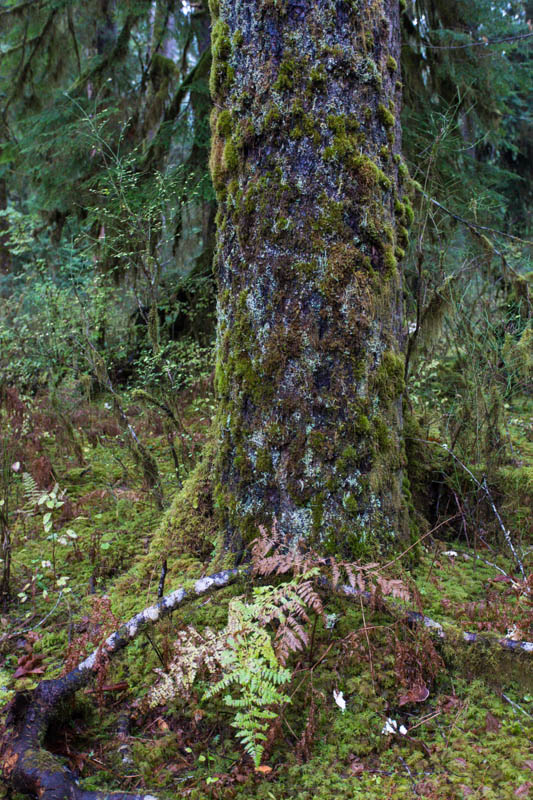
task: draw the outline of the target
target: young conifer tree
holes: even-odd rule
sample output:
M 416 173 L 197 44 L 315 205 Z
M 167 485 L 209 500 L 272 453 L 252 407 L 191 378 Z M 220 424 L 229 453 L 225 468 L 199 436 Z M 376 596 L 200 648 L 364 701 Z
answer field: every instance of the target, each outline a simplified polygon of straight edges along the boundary
M 404 254 L 412 211 L 406 192 L 407 171 L 401 159 L 400 103 L 401 99 L 399 2 L 388 0 L 211 0 L 213 61 L 211 79 L 213 101 L 211 171 L 219 202 L 216 266 L 218 281 L 218 323 L 216 385 L 218 396 L 218 446 L 215 470 L 215 499 L 230 546 L 237 551 L 257 532 L 257 522 L 276 523 L 283 533 L 319 544 L 325 552 L 363 553 L 387 549 L 407 532 L 407 516 L 402 491 L 405 463 L 402 429 L 405 337 L 400 262 Z

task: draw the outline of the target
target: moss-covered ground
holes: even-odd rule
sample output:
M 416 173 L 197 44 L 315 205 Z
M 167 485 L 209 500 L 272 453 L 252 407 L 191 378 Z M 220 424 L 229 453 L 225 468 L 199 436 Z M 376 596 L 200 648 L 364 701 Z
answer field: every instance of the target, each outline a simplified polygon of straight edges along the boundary
M 489 646 L 466 645 L 451 635 L 454 631 L 533 640 L 531 605 L 517 587 L 519 577 L 494 524 L 466 535 L 455 524 L 423 539 L 415 559 L 399 558 L 392 570 L 413 587 L 409 606 L 444 624 L 448 636 L 443 642 L 408 624 L 400 607 L 393 613 L 325 594 L 328 627 L 317 621 L 310 648 L 293 659 L 294 676 L 277 734 L 267 746 L 261 770 L 255 770 L 235 738 L 228 710 L 219 699 L 201 703 L 202 684 L 192 698 L 149 709 L 142 701 L 170 656 L 176 632 L 186 626 L 224 628 L 229 598 L 251 591 L 248 579 L 180 609 L 147 635 L 140 635 L 110 667 L 100 703 L 92 691 L 80 692 L 67 716 L 50 734 L 46 745 L 79 775 L 83 788 L 150 790 L 164 798 L 256 798 L 260 800 L 329 800 L 333 798 L 505 798 L 533 796 L 533 678 L 529 662 Z M 166 501 L 177 497 L 170 508 L 160 510 L 105 403 L 93 403 L 92 435 L 82 422 L 73 432 L 80 449 L 66 447 L 60 427 L 40 436 L 66 505 L 54 512 L 53 539 L 44 531 L 42 510 L 27 499 L 19 471 L 12 476 L 13 537 L 12 602 L 3 610 L 0 643 L 0 702 L 7 703 L 16 690 L 33 687 L 42 674 L 48 678 L 61 674 L 70 645 L 72 658 L 82 657 L 114 623 L 101 598 L 109 596 L 114 617 L 122 621 L 156 600 L 162 562 L 167 559 L 166 592 L 213 569 L 221 560 L 208 480 L 209 446 L 203 461 L 189 457 L 207 437 L 209 402 L 193 402 L 187 412 L 187 433 L 180 451 L 190 477 L 180 491 L 161 420 L 148 410 L 132 409 L 131 422 L 157 462 Z M 492 489 L 505 520 L 523 553 L 526 573 L 532 573 L 531 520 L 533 441 L 528 405 L 520 405 L 510 419 L 515 461 L 496 470 Z M 118 751 L 118 721 L 125 711 L 132 716 L 129 735 L 131 762 L 124 764 Z M 335 702 L 334 691 L 341 691 L 347 704 L 344 712 Z M 388 720 L 397 732 L 383 732 Z

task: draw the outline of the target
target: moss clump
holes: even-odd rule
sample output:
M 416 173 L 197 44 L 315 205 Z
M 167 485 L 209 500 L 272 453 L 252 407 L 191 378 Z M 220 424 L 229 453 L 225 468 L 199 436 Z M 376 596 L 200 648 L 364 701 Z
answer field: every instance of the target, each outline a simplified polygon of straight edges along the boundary
M 391 440 L 389 428 L 385 421 L 378 417 L 373 422 L 373 431 L 374 435 L 373 437 L 379 451 L 386 452 L 391 448 Z
M 406 226 L 409 227 L 413 224 L 415 217 L 414 211 L 410 202 L 409 198 L 404 198 L 405 216 Z
M 326 83 L 327 77 L 324 65 L 320 64 L 313 67 L 310 72 L 310 77 L 309 79 L 311 88 L 318 87 Z
M 244 38 L 241 30 L 236 30 L 232 38 L 232 43 L 234 47 L 239 47 L 243 44 Z
M 226 137 L 230 136 L 232 132 L 233 126 L 232 116 L 229 110 L 225 109 L 218 114 L 216 125 L 216 130 L 219 136 Z
M 388 140 L 392 144 L 394 141 L 394 134 L 395 118 L 393 114 L 387 107 L 382 104 L 379 104 L 378 109 L 378 117 L 381 122 L 387 131 Z
M 209 86 L 211 94 L 214 98 L 220 92 L 224 93 L 228 91 L 234 78 L 234 69 L 226 62 L 231 52 L 231 41 L 229 35 L 229 25 L 218 18 L 212 29 L 211 41 L 212 55 L 212 62 Z
M 263 130 L 268 130 L 271 128 L 279 125 L 282 119 L 281 111 L 273 104 L 268 110 L 264 118 L 263 123 Z
M 272 88 L 276 91 L 281 92 L 286 91 L 290 91 L 293 87 L 297 71 L 297 65 L 294 59 L 290 58 L 284 60 L 280 65 L 277 79 L 274 83 Z
M 388 69 L 392 72 L 396 71 L 398 69 L 398 65 L 396 60 L 393 56 L 389 54 L 386 61 L 386 65 Z
M 356 154 L 352 160 L 351 163 L 357 174 L 359 182 L 366 188 L 370 188 L 378 184 L 385 190 L 390 189 L 392 185 L 390 180 L 386 175 L 381 168 L 377 166 L 371 158 L 363 154 Z
M 378 367 L 375 378 L 375 385 L 381 400 L 387 405 L 394 400 L 400 397 L 405 388 L 405 382 L 404 378 L 405 368 L 404 358 L 396 352 L 389 350 L 384 353 L 379 367 Z
M 398 262 L 395 253 L 394 248 L 390 245 L 386 245 L 383 252 L 383 261 L 386 273 L 389 277 L 393 277 L 396 274 Z
M 406 248 L 409 243 L 409 233 L 407 229 L 403 226 L 398 226 L 397 232 L 398 240 L 401 246 Z
M 370 422 L 367 416 L 362 413 L 357 419 L 355 427 L 356 434 L 361 435 L 366 435 L 370 433 L 371 427 Z
M 239 161 L 237 149 L 232 139 L 230 139 L 225 143 L 223 151 L 224 166 L 229 172 L 234 172 L 238 169 Z
M 356 448 L 352 445 L 349 445 L 344 448 L 337 460 L 336 464 L 339 475 L 345 477 L 349 475 L 358 464 L 359 458 Z

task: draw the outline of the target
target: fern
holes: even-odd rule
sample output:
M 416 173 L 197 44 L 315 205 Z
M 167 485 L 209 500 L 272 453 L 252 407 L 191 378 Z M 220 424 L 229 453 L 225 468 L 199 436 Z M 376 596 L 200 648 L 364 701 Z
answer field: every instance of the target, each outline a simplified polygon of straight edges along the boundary
M 31 474 L 27 472 L 23 472 L 22 477 L 22 483 L 24 495 L 26 499 L 26 507 L 32 507 L 37 505 L 43 493 L 39 488 L 35 480 Z

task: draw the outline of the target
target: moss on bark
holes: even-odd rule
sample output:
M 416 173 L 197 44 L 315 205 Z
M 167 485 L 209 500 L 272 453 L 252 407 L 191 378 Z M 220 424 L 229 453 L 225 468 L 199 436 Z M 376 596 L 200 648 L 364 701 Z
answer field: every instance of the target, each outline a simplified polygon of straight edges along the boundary
M 215 104 L 211 168 L 219 202 L 216 268 L 219 287 L 216 382 L 219 401 L 214 493 L 215 507 L 228 545 L 238 551 L 256 534 L 258 525 L 274 522 L 291 537 L 302 537 L 332 552 L 353 555 L 387 549 L 408 532 L 406 504 L 401 494 L 405 461 L 402 433 L 403 345 L 402 291 L 398 263 L 404 252 L 412 210 L 401 184 L 407 178 L 399 152 L 400 86 L 396 77 L 399 48 L 398 4 L 392 0 L 285 2 L 220 0 L 212 4 L 214 36 L 212 86 Z

